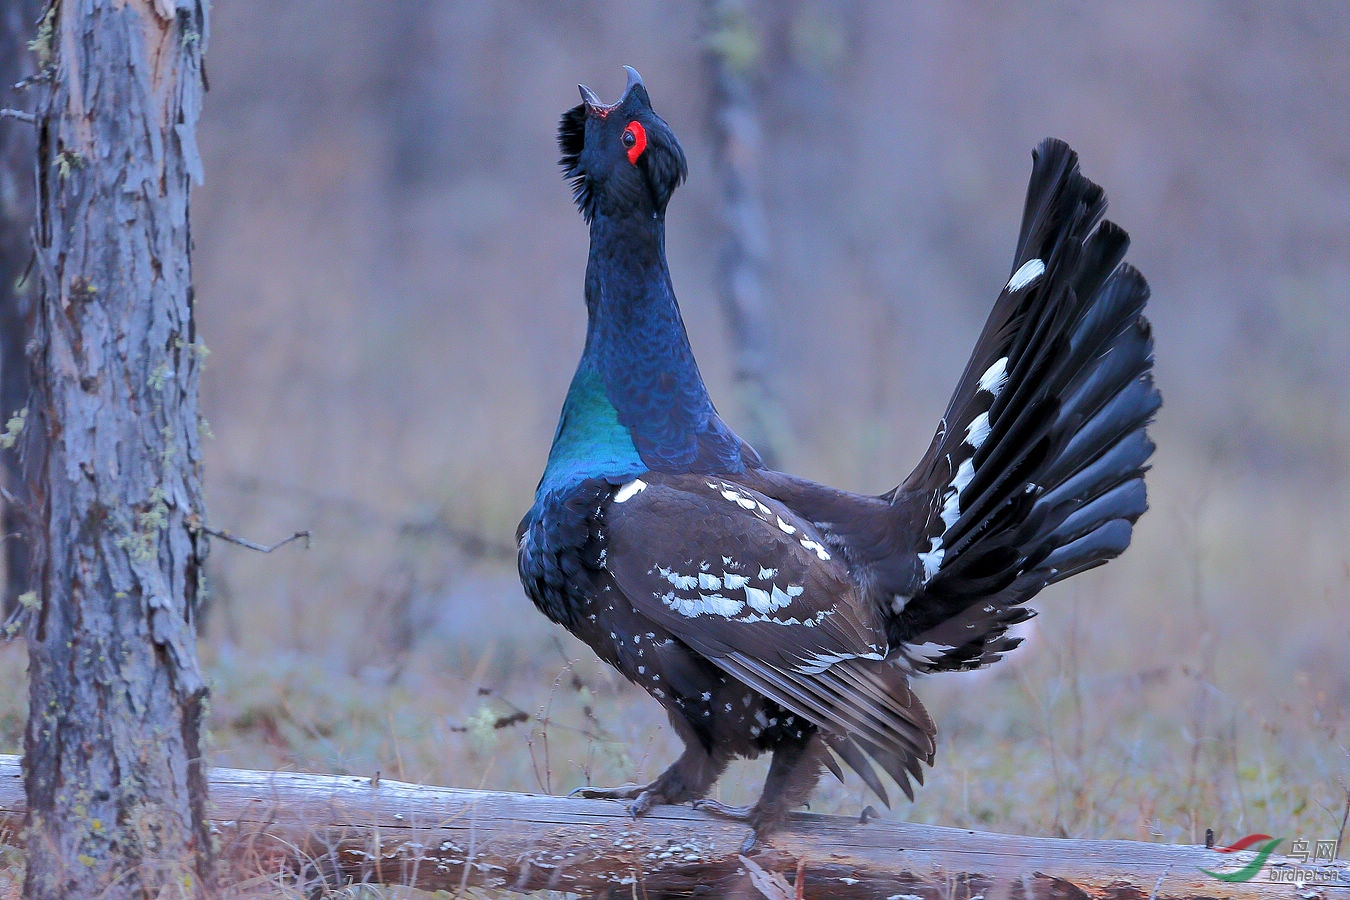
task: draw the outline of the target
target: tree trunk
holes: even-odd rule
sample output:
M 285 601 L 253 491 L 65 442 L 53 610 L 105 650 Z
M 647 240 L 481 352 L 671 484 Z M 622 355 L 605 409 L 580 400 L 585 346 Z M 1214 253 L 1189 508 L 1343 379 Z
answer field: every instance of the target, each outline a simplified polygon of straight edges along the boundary
M 204 88 L 201 60 L 207 37 L 205 0 L 54 0 L 38 32 L 37 52 L 50 77 L 38 114 L 38 263 L 42 287 L 33 352 L 34 403 L 27 427 L 40 429 L 45 450 L 28 475 L 37 516 L 33 581 L 41 604 L 29 625 L 30 705 L 23 772 L 28 800 L 26 898 L 202 896 L 210 886 L 211 842 L 205 823 L 206 785 L 200 757 L 200 730 L 206 691 L 195 653 L 194 614 L 201 592 L 205 549 L 200 488 L 198 382 L 203 348 L 195 336 L 190 262 L 189 179 L 201 180 L 194 134 Z
M 0 435 L 5 435 L 7 423 L 26 405 L 29 389 L 28 368 L 24 350 L 33 302 L 33 280 L 23 278 L 33 252 L 31 233 L 34 209 L 33 192 L 35 144 L 32 124 L 19 119 L 0 120 Z M 0 107 L 19 108 L 26 97 L 12 87 L 32 74 L 34 55 L 27 50 L 27 42 L 33 38 L 40 12 L 37 0 L 10 0 L 0 7 Z M 6 621 L 15 610 L 18 596 L 28 590 L 28 539 L 21 511 L 8 501 L 0 504 L 0 619 Z M 22 494 L 19 458 L 12 438 L 0 437 L 0 484 L 13 494 Z

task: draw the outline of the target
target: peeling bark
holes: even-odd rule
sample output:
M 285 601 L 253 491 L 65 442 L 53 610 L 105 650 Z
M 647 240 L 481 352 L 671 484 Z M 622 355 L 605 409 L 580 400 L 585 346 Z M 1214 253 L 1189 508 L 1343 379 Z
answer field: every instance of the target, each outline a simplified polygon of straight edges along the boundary
M 204 545 L 197 384 L 204 349 L 195 334 L 190 266 L 189 181 L 201 178 L 194 134 L 204 88 L 201 61 L 207 38 L 204 0 L 55 0 L 38 35 L 51 74 L 38 110 L 37 266 L 42 281 L 32 362 L 35 401 L 27 427 L 38 429 L 46 450 L 30 464 L 29 487 L 37 514 L 33 579 L 41 604 L 29 625 L 30 697 L 24 768 L 27 803 L 27 898 L 198 896 L 210 885 L 211 841 L 205 822 L 206 784 L 200 758 L 200 729 L 206 692 L 195 651 L 195 609 L 202 595 Z

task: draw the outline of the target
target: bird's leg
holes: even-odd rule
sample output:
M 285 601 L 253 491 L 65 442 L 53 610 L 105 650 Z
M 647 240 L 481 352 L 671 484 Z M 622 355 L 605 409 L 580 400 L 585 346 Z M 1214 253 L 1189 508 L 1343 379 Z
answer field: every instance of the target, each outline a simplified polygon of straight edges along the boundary
M 654 804 L 676 804 L 702 797 L 726 767 L 728 760 L 724 757 L 711 755 L 698 740 L 686 743 L 685 751 L 672 765 L 648 785 L 624 785 L 612 788 L 581 787 L 573 791 L 568 796 L 595 799 L 631 800 L 628 809 L 633 817 L 644 815 Z
M 733 806 L 710 799 L 697 800 L 693 806 L 716 815 L 744 822 L 754 829 L 742 848 L 742 853 L 747 853 L 761 840 L 778 828 L 791 810 L 804 803 L 821 775 L 826 749 L 818 734 L 813 732 L 804 740 L 780 743 L 775 747 L 764 786 L 759 799 L 753 806 Z

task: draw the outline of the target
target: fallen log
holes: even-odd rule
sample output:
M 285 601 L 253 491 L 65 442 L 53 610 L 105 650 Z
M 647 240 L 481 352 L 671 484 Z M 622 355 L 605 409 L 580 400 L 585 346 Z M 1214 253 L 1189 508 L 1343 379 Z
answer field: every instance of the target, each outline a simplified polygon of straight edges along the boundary
M 362 882 L 409 885 L 424 890 L 458 891 L 469 885 L 517 891 L 550 889 L 605 896 L 664 896 L 861 898 L 1103 898 L 1129 900 L 1180 898 L 1249 898 L 1279 894 L 1304 899 L 1343 897 L 1350 886 L 1350 866 L 1343 862 L 1314 865 L 1272 855 L 1247 882 L 1224 882 L 1199 870 L 1234 872 L 1256 859 L 1253 852 L 1222 853 L 1196 846 L 1016 836 L 890 821 L 800 813 L 747 861 L 739 852 L 748 829 L 686 807 L 661 807 L 634 822 L 619 803 L 514 793 L 443 788 L 361 777 L 215 768 L 210 775 L 211 815 L 228 881 L 285 876 L 307 888 Z M 0 843 L 14 843 L 25 812 L 18 757 L 0 755 Z

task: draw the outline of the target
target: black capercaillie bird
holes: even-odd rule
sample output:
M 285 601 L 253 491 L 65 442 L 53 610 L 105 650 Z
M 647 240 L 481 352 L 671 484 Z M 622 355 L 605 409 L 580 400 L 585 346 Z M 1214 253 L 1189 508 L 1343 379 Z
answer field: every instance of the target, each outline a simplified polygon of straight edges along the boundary
M 537 607 L 663 704 L 686 747 L 679 759 L 649 785 L 580 791 L 587 796 L 631 800 L 630 812 L 702 798 L 732 758 L 773 752 L 760 800 L 744 809 L 702 799 L 703 808 L 747 821 L 762 838 L 807 797 L 825 766 L 841 777 L 841 759 L 885 802 L 875 762 L 909 795 L 934 757 L 935 724 L 910 687 L 910 676 L 989 665 L 1021 641 L 1006 630 L 1034 614 L 1023 604 L 1048 585 L 1107 561 L 1124 551 L 1146 502 L 1143 474 L 1153 446 L 1145 431 L 1161 401 L 1151 381 L 1152 343 L 1143 307 L 1150 291 L 1142 275 L 1123 261 L 1129 237 L 1104 216 L 1105 193 L 1080 173 L 1075 152 L 1051 138 L 1037 147 L 1013 267 L 926 453 L 902 484 L 879 496 L 856 495 L 769 469 L 718 415 L 709 397 L 683 327 L 666 262 L 663 219 L 672 193 L 686 175 L 686 159 L 670 127 L 653 111 L 642 79 L 630 67 L 627 90 L 609 106 L 583 85 L 583 103 L 563 113 L 559 133 L 562 163 L 591 234 L 585 279 L 588 332 L 533 505 L 518 528 L 518 564 L 524 588 Z

